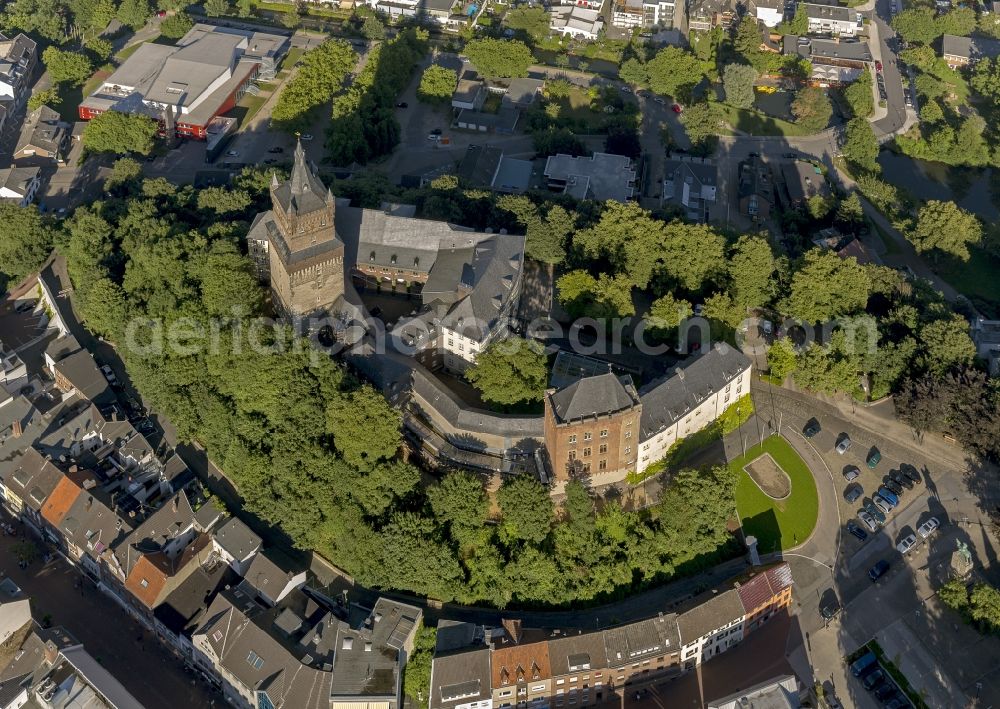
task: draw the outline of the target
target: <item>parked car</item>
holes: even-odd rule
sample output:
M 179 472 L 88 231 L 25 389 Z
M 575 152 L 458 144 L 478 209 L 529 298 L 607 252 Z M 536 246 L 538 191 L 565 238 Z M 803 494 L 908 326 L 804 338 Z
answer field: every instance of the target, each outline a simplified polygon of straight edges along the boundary
M 901 473 L 915 484 L 920 484 L 923 482 L 919 473 L 915 467 L 909 464 L 901 464 L 900 469 Z
M 918 527 L 917 532 L 922 539 L 926 539 L 935 531 L 940 527 L 940 522 L 936 517 L 932 517 Z
M 269 148 L 268 152 L 274 154 L 279 154 L 284 152 L 283 148 L 279 146 Z
M 876 532 L 878 528 L 878 524 L 873 516 L 863 509 L 858 514 L 858 518 L 872 533 Z
M 20 313 L 24 313 L 33 310 L 35 306 L 36 302 L 34 301 L 28 301 L 20 304 L 15 307 L 15 312 Z
M 902 493 L 902 487 L 888 476 L 883 479 L 883 485 L 899 497 Z
M 683 106 L 677 103 L 676 103 L 672 105 L 671 109 L 674 113 L 679 114 L 683 112 Z
M 307 134 L 300 135 L 300 140 L 304 142 L 308 142 L 313 140 L 314 138 L 312 134 Z
M 881 560 L 868 570 L 868 574 L 873 583 L 887 573 L 890 567 L 890 563 L 886 560 Z
M 665 105 L 665 101 L 662 97 L 656 96 L 653 99 L 657 104 L 661 105 Z
M 845 499 L 849 504 L 853 504 L 858 499 L 863 496 L 864 492 L 863 488 L 859 483 L 854 485 L 850 485 L 845 491 L 844 495 Z
M 881 459 L 881 454 L 877 447 L 873 447 L 869 452 L 867 457 L 866 462 L 869 468 L 872 469 L 876 468 Z
M 879 523 L 884 524 L 886 520 L 885 514 L 875 505 L 873 501 L 868 501 L 863 506 L 864 510 L 874 517 Z
M 854 536 L 860 541 L 865 541 L 868 535 L 866 531 L 859 526 L 859 525 L 852 520 L 847 522 L 846 526 L 849 533 Z
M 100 368 L 102 373 L 110 385 L 111 384 L 113 386 L 117 384 L 117 379 L 113 371 L 109 365 L 102 365 Z
M 913 482 L 904 475 L 898 471 L 893 470 L 889 472 L 889 477 L 898 485 L 911 490 L 914 486 Z
M 893 507 L 899 506 L 899 499 L 892 491 L 887 489 L 884 487 L 880 487 L 878 491 L 878 495 L 887 501 Z
M 397 108 L 401 108 L 403 109 L 408 108 L 408 103 L 406 102 L 398 102 L 396 105 Z
M 854 677 L 859 677 L 870 671 L 877 666 L 877 658 L 875 654 L 869 651 L 856 660 L 850 667 L 851 672 Z
M 871 690 L 879 684 L 883 682 L 885 678 L 885 675 L 881 668 L 878 668 L 863 677 L 862 683 L 866 690 Z
M 910 707 L 909 701 L 898 692 L 896 692 L 884 703 L 884 709 L 902 709 Z
M 849 482 L 853 481 L 859 477 L 861 473 L 860 469 L 856 466 L 851 465 L 844 468 L 843 474 L 845 479 Z
M 235 150 L 229 150 L 231 151 L 227 151 L 227 156 L 232 157 L 237 157 L 239 156 L 239 152 Z
M 848 434 L 844 433 L 838 442 L 835 449 L 836 449 L 837 453 L 842 455 L 850 449 L 852 442 Z
M 873 500 L 874 504 L 882 513 L 886 515 L 890 514 L 894 506 L 889 503 L 883 498 L 879 495 L 873 495 Z
M 883 66 L 881 61 L 876 61 L 875 63 L 875 67 L 878 72 L 880 72 L 883 70 Z
M 811 418 L 806 424 L 803 430 L 803 433 L 806 438 L 812 438 L 820 432 L 821 428 L 819 422 L 815 418 Z
M 874 688 L 873 693 L 878 701 L 885 702 L 890 697 L 891 697 L 897 692 L 895 685 L 887 679 Z
M 632 93 L 632 89 L 629 87 L 624 85 L 620 87 L 620 90 L 624 93 Z
M 917 542 L 916 536 L 913 534 L 909 534 L 896 545 L 896 549 L 902 554 L 906 554 L 916 546 Z

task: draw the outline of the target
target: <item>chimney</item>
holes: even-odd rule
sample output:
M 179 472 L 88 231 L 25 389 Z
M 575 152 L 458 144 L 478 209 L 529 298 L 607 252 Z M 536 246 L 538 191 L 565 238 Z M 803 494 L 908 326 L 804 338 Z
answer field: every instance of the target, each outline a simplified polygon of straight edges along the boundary
M 88 496 L 85 505 L 85 509 L 89 511 L 93 503 L 93 498 L 92 496 Z
M 52 665 L 57 661 L 59 653 L 58 647 L 56 645 L 53 641 L 50 640 L 45 643 L 44 654 L 44 659 L 47 664 Z
M 174 512 L 177 512 L 179 507 L 179 501 L 178 496 L 175 496 L 172 501 L 172 508 Z
M 15 419 L 12 424 L 12 435 L 16 438 L 20 437 L 23 433 L 23 429 L 20 419 Z

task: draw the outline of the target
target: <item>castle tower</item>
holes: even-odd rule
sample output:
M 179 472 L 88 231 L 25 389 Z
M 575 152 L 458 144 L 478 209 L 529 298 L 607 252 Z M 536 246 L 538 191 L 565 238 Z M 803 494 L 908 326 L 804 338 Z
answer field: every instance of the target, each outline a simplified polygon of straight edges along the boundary
M 344 292 L 344 244 L 337 236 L 335 226 L 335 200 L 329 189 L 324 186 L 307 160 L 300 141 L 296 146 L 292 171 L 289 181 L 279 182 L 273 177 L 270 189 L 275 227 L 269 235 L 270 245 L 268 251 L 270 278 L 275 307 L 288 317 L 304 317 L 324 314 Z

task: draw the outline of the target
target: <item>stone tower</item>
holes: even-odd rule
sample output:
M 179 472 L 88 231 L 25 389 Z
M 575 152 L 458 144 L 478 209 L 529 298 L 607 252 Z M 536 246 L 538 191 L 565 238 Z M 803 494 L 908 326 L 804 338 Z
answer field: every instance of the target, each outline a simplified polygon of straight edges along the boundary
M 273 207 L 274 228 L 270 230 L 268 255 L 271 286 L 275 308 L 286 317 L 320 316 L 329 311 L 334 303 L 344 292 L 344 244 L 337 236 L 335 226 L 335 200 L 329 189 L 324 186 L 307 160 L 300 141 L 294 151 L 294 164 L 289 181 L 279 183 L 274 176 L 270 189 Z

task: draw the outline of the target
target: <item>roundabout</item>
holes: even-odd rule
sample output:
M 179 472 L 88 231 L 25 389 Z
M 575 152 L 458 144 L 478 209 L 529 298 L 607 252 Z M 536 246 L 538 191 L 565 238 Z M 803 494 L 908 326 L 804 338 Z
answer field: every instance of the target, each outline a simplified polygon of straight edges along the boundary
M 809 540 L 817 523 L 819 502 L 815 480 L 807 465 L 787 441 L 781 436 L 773 435 L 728 464 L 736 477 L 736 506 L 744 536 L 752 535 L 757 538 L 759 552 L 763 554 L 792 549 Z

